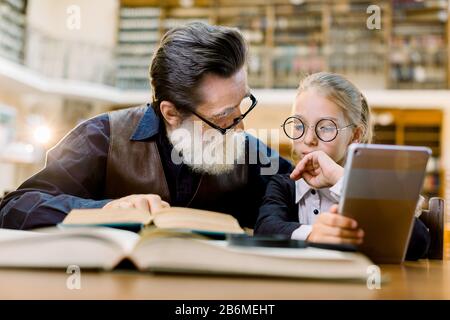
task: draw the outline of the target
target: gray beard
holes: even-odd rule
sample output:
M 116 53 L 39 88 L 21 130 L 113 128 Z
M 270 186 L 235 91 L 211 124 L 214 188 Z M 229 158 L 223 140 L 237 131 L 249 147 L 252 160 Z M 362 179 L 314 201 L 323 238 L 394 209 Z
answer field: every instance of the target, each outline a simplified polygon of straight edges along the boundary
M 231 172 L 235 168 L 236 164 L 243 164 L 245 161 L 245 132 L 230 130 L 225 136 L 213 128 L 202 131 L 202 127 L 201 122 L 197 121 L 185 120 L 178 128 L 170 131 L 168 129 L 168 138 L 173 146 L 171 157 L 173 162 L 177 164 L 183 163 L 190 167 L 194 172 L 203 173 L 214 175 L 226 174 Z M 201 123 L 198 126 L 194 123 Z

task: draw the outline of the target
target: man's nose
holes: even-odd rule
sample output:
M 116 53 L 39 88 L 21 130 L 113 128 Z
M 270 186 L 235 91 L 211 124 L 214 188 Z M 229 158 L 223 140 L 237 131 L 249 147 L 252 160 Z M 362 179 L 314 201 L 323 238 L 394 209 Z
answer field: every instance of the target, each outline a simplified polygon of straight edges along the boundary
M 236 112 L 234 112 L 232 116 L 234 122 L 235 119 L 237 119 L 242 116 L 241 112 L 240 110 L 236 110 Z M 242 120 L 234 127 L 237 131 L 239 129 L 244 130 L 244 124 Z

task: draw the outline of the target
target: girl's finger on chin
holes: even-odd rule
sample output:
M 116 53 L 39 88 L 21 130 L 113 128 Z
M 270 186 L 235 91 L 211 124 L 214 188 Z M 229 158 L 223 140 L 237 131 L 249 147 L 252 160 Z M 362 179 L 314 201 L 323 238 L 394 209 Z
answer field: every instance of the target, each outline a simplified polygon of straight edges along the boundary
M 314 164 L 310 162 L 308 162 L 305 166 L 305 170 L 311 171 L 315 169 Z
M 305 164 L 301 162 L 299 162 L 294 169 L 290 175 L 290 178 L 295 180 L 300 179 L 302 174 L 305 169 Z
M 315 176 L 314 176 L 307 172 L 305 172 L 304 174 L 303 172 L 302 178 L 307 182 L 311 184 L 313 181 L 311 180 L 313 180 Z

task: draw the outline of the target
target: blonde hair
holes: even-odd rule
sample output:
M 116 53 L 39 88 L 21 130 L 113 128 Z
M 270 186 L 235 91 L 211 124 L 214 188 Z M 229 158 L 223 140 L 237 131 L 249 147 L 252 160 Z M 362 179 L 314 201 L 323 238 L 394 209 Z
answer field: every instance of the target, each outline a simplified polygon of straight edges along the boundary
M 362 129 L 362 133 L 360 143 L 371 143 L 373 135 L 373 130 L 371 122 L 370 110 L 366 99 L 357 87 L 343 76 L 338 74 L 327 72 L 318 72 L 310 75 L 301 80 L 299 86 L 297 95 L 309 89 L 315 89 L 322 94 L 329 100 L 334 103 L 343 110 L 345 115 L 351 123 Z

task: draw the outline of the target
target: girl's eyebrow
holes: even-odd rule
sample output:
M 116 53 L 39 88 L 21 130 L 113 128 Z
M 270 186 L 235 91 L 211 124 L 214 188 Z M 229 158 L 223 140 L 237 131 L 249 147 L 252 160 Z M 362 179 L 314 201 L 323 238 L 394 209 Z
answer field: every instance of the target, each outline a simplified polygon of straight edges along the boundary
M 318 120 L 318 121 L 326 119 L 329 120 L 339 121 L 340 120 L 334 117 L 323 117 Z M 296 114 L 295 115 L 295 116 L 301 118 L 302 120 L 306 120 L 305 119 L 302 115 Z
M 321 118 L 320 120 L 324 119 L 333 120 L 337 122 L 338 121 L 340 120 L 334 117 L 323 117 L 325 118 Z

